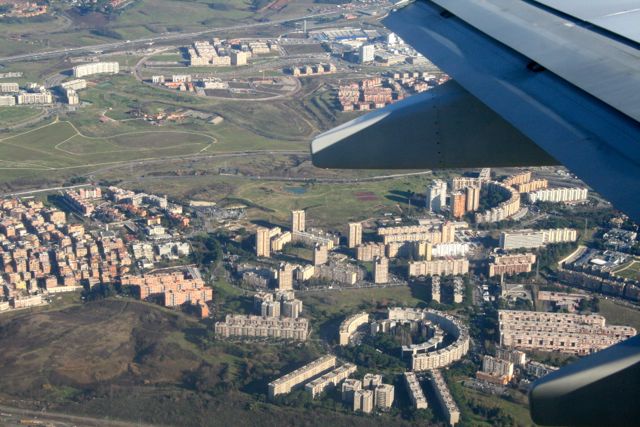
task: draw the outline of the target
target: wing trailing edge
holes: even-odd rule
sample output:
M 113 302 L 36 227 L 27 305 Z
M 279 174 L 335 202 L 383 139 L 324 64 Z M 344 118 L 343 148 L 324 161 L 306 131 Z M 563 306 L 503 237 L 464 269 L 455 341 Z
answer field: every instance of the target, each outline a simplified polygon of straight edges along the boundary
M 316 137 L 311 146 L 313 165 L 325 168 L 390 169 L 426 169 L 449 168 L 536 166 L 559 164 L 555 160 L 520 132 L 455 82 L 450 81 L 432 90 L 406 99 L 355 119 Z

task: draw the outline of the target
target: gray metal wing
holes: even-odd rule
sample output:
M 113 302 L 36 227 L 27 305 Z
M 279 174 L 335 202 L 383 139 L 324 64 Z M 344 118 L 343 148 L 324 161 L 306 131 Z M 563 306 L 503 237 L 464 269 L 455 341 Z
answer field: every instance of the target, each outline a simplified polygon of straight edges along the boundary
M 455 116 L 443 109 L 444 102 L 436 96 L 422 98 L 420 107 L 407 104 L 407 109 L 424 111 L 408 122 L 399 112 L 403 105 L 396 107 L 395 116 L 403 119 L 395 123 L 390 114 L 386 116 L 385 131 L 398 137 L 386 140 L 393 148 L 384 149 L 381 140 L 365 149 L 373 133 L 361 125 L 378 112 L 342 126 L 340 132 L 320 135 L 312 144 L 312 157 L 315 164 L 324 167 L 408 167 L 400 159 L 421 145 L 425 146 L 413 156 L 412 167 L 421 167 L 416 159 L 424 159 L 423 167 L 478 167 L 492 155 L 500 166 L 502 155 L 520 165 L 540 165 L 553 158 L 565 165 L 622 211 L 640 222 L 640 202 L 637 192 L 640 181 L 640 52 L 631 32 L 625 37 L 536 1 L 492 0 L 437 0 L 415 3 L 389 14 L 383 23 L 451 76 L 468 94 L 468 105 L 484 104 L 498 117 L 522 135 L 479 141 L 470 147 L 463 133 L 447 138 L 434 126 L 426 126 L 441 110 L 440 120 L 456 120 L 467 125 L 471 134 L 479 127 L 471 117 L 475 110 L 465 111 L 464 103 L 457 105 Z M 529 155 L 528 147 L 516 161 L 509 155 L 527 144 L 531 140 L 547 154 L 542 156 Z M 347 140 L 360 147 L 355 153 L 370 158 L 364 165 L 344 145 Z M 459 157 L 453 155 L 459 146 L 465 146 L 464 155 Z M 419 133 L 408 131 L 411 125 L 425 130 Z M 390 158 L 385 154 L 396 149 L 397 155 Z M 348 153 L 352 157 L 343 158 L 335 153 Z

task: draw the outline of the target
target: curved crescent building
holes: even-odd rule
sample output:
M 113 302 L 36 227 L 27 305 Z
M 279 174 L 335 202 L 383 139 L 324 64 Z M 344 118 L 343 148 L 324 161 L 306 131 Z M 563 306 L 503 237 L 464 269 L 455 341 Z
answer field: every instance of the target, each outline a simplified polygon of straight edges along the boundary
M 372 320 L 370 324 L 370 333 L 375 334 L 380 332 L 385 333 L 389 332 L 399 325 L 413 323 L 422 328 L 429 328 L 433 336 L 426 342 L 401 347 L 403 353 L 411 356 L 411 370 L 416 371 L 432 370 L 444 367 L 461 359 L 469 351 L 470 339 L 468 328 L 457 318 L 446 313 L 430 309 L 395 307 L 388 310 L 386 319 Z M 339 335 L 339 344 L 343 346 L 348 345 L 353 334 L 360 326 L 369 322 L 369 313 L 361 312 L 348 317 L 340 324 Z
M 351 335 L 362 325 L 368 323 L 369 319 L 369 314 L 365 312 L 361 312 L 350 316 L 345 319 L 341 324 L 339 330 L 339 345 L 344 346 L 348 345 L 350 341 Z

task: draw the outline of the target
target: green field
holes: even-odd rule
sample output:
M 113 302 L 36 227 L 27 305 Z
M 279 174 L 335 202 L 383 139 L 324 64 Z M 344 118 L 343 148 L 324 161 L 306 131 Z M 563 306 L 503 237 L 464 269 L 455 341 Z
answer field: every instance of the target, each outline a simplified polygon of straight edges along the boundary
M 25 169 L 54 170 L 80 168 L 103 165 L 111 163 L 147 158 L 159 155 L 166 156 L 178 156 L 198 153 L 215 143 L 215 138 L 210 135 L 185 131 L 163 130 L 154 130 L 118 133 L 108 137 L 93 137 L 82 134 L 69 122 L 55 121 L 34 129 L 0 139 L 0 156 L 3 160 L 3 169 Z
M 37 117 L 42 113 L 41 109 L 37 108 L 21 107 L 15 107 L 0 107 L 0 129 L 7 126 L 21 123 Z
M 600 314 L 604 316 L 609 324 L 633 326 L 636 330 L 640 331 L 640 309 L 634 308 L 616 303 L 612 300 L 602 298 L 599 300 Z
M 12 22 L 0 19 L 0 51 L 5 55 L 10 55 L 49 50 L 56 48 L 82 46 L 102 43 L 157 36 L 169 32 L 184 32 L 201 31 L 218 27 L 225 27 L 244 22 L 253 23 L 260 19 L 280 19 L 303 14 L 313 2 L 308 0 L 292 3 L 275 15 L 273 11 L 255 12 L 251 0 L 183 0 L 179 1 L 165 0 L 135 0 L 124 8 L 109 14 L 97 13 L 81 13 L 72 7 L 61 4 L 51 4 L 51 9 L 57 14 Z

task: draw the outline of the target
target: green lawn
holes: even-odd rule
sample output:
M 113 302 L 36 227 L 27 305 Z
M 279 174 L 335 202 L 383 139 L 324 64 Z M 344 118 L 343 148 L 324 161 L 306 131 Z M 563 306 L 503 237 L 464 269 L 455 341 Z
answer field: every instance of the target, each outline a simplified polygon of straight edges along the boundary
M 599 302 L 600 310 L 600 314 L 604 316 L 609 324 L 622 325 L 627 325 L 636 328 L 636 330 L 640 331 L 640 310 L 626 306 L 621 305 L 609 299 L 600 298 Z
M 399 202 L 396 195 L 392 191 L 409 189 L 420 193 L 426 186 L 427 178 L 421 177 L 409 177 L 390 181 L 350 183 L 312 183 L 300 185 L 306 191 L 302 194 L 291 192 L 290 184 L 277 182 L 248 182 L 236 191 L 236 196 L 276 211 L 273 221 L 286 221 L 290 210 L 297 209 L 307 209 L 307 220 L 314 224 L 337 226 L 348 220 L 363 220 L 385 212 L 400 213 L 399 205 L 403 209 L 408 208 L 403 202 Z
M 36 117 L 42 113 L 42 110 L 38 108 L 34 108 L 17 106 L 11 107 L 0 107 L 0 128 L 10 125 L 20 123 Z

